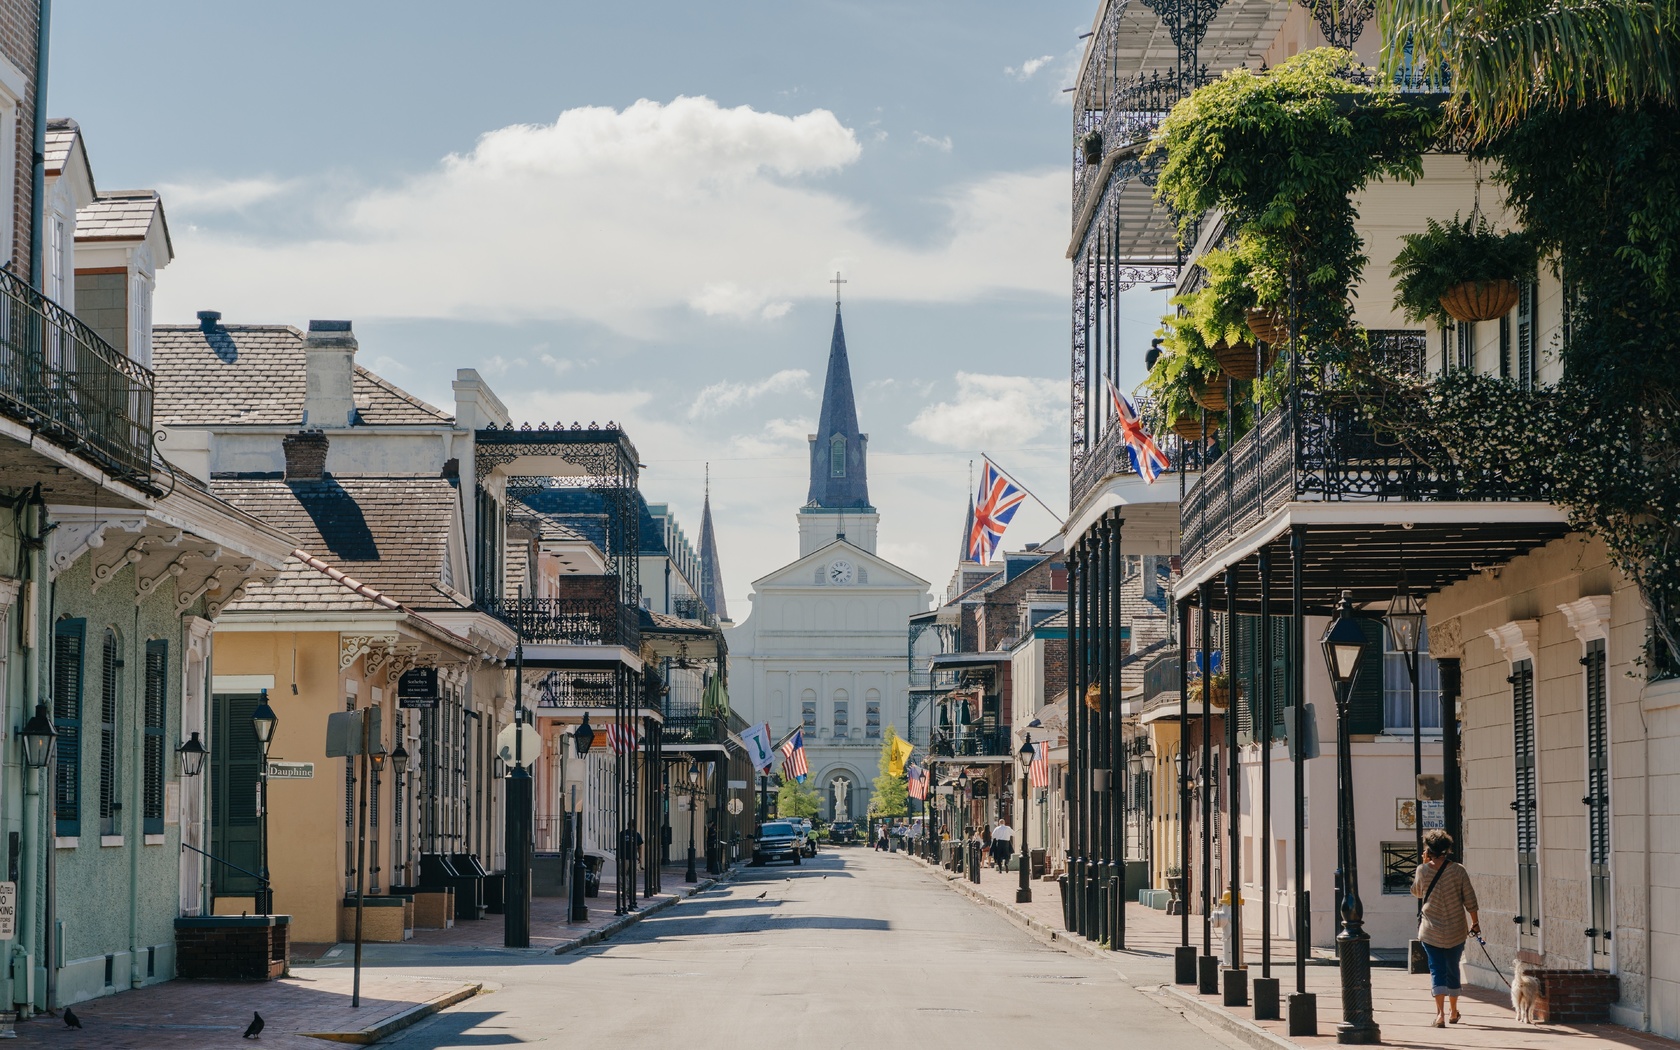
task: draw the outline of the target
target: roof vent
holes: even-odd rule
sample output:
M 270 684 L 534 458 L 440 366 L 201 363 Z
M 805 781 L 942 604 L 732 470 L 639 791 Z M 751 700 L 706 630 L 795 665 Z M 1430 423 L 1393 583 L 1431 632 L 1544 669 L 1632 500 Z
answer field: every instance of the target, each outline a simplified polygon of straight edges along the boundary
M 221 319 L 222 315 L 219 311 L 209 310 L 197 311 L 200 330 L 206 333 L 214 332 L 217 328 Z
M 327 436 L 321 430 L 304 430 L 284 437 L 282 443 L 285 460 L 285 479 L 289 481 L 319 480 L 323 478 L 329 443 Z

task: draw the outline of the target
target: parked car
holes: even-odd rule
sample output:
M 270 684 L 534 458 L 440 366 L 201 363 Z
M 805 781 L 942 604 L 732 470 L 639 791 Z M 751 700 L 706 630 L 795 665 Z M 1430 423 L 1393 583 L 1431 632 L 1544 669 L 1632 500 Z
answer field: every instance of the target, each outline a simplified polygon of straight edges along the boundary
M 801 865 L 801 833 L 795 825 L 788 821 L 771 821 L 760 826 L 758 838 L 754 846 L 752 862 L 755 867 L 777 860 L 786 860 L 795 865 Z
M 856 826 L 854 822 L 848 821 L 836 821 L 829 826 L 829 839 L 831 843 L 840 844 L 853 844 L 856 840 Z

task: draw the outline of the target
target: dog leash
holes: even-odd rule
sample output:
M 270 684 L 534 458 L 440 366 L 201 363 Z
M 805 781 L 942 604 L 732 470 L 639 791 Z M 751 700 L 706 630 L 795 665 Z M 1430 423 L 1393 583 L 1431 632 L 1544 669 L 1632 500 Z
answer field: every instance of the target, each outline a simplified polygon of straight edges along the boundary
M 1510 981 L 1506 979 L 1492 958 L 1485 941 L 1479 934 L 1475 934 L 1475 938 L 1480 945 L 1490 965 L 1505 984 L 1510 988 Z

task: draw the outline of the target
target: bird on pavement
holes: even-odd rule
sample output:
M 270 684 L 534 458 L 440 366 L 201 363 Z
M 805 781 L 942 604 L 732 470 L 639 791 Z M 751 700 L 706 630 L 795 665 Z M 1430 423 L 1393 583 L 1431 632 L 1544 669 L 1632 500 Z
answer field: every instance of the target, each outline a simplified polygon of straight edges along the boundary
M 80 1030 L 83 1027 L 79 1018 L 70 1007 L 66 1007 L 63 1014 L 63 1019 L 67 1027 Z
M 250 1039 L 259 1037 L 265 1025 L 265 1023 L 260 1014 L 254 1011 L 253 1018 L 244 1033 L 243 1038 Z
M 764 899 L 767 895 L 767 890 L 760 893 L 756 899 Z

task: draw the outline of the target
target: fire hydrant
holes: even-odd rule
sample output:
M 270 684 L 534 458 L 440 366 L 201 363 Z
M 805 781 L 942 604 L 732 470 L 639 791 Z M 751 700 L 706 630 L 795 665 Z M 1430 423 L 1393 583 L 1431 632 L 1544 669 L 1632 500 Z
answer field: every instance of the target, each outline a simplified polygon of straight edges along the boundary
M 1221 941 L 1220 954 L 1222 965 L 1226 968 L 1234 968 L 1237 964 L 1234 953 L 1237 938 L 1233 936 L 1231 928 L 1232 912 L 1232 896 L 1227 890 L 1221 897 L 1219 902 L 1210 913 L 1210 925 L 1217 931 Z

